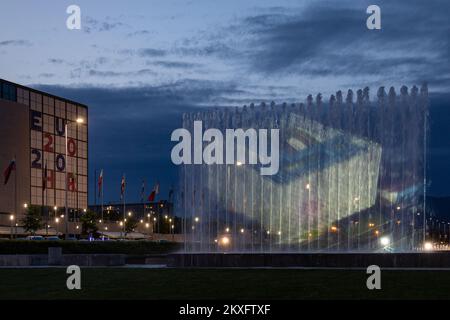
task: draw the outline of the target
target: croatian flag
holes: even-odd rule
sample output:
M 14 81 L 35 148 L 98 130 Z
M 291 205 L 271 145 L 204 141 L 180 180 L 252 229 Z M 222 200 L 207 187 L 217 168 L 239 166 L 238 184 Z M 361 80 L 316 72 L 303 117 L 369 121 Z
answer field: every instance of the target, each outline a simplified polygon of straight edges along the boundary
M 149 201 L 152 202 L 154 201 L 157 194 L 159 194 L 159 182 L 157 182 L 148 198 Z
M 4 185 L 6 185 L 8 183 L 10 176 L 12 172 L 12 171 L 16 170 L 16 162 L 15 157 L 10 163 L 6 169 L 5 169 L 3 174 L 4 176 Z
M 103 183 L 103 169 L 101 169 L 98 182 L 98 191 L 99 197 L 101 196 L 101 192 Z

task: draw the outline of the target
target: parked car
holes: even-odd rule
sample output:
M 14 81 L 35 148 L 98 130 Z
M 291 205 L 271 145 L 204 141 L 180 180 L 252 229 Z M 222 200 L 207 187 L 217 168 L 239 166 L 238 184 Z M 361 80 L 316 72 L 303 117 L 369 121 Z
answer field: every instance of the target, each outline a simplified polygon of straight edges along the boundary
M 41 241 L 39 240 L 44 240 L 44 237 L 42 236 L 29 236 L 25 239 L 30 240 L 37 240 Z
M 46 240 L 53 241 L 57 241 L 61 239 L 57 236 L 48 236 L 50 237 L 46 237 Z

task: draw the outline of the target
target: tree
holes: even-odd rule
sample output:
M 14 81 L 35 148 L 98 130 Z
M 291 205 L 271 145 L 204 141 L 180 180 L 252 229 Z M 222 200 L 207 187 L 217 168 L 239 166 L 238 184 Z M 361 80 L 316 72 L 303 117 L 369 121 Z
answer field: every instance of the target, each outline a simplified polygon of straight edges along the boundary
M 138 223 L 137 220 L 132 217 L 131 217 L 127 219 L 125 223 L 125 235 L 129 233 L 134 231 L 134 230 L 137 226 Z
M 96 215 L 94 211 L 88 210 L 87 212 L 83 214 L 80 218 L 80 220 L 82 224 L 82 234 L 87 235 L 85 234 L 94 233 L 98 231 L 98 228 L 96 222 Z
M 41 210 L 39 207 L 35 206 L 29 206 L 27 209 L 25 216 L 21 221 L 22 224 L 25 231 L 30 233 L 31 235 L 35 234 L 37 230 L 41 229 L 43 226 L 42 219 Z

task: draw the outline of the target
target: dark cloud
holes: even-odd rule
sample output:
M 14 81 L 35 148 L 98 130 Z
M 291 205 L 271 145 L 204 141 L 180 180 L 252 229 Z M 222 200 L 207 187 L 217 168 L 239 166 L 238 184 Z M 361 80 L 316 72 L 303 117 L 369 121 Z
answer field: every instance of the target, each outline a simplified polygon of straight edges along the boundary
M 6 40 L 4 41 L 0 41 L 0 47 L 13 46 L 30 46 L 32 45 L 30 41 L 24 40 Z
M 142 57 L 162 57 L 166 55 L 167 53 L 165 50 L 149 48 L 143 48 L 138 50 L 138 54 Z
M 171 69 L 173 68 L 180 69 L 190 69 L 194 68 L 199 67 L 202 65 L 197 63 L 192 63 L 177 61 L 149 61 L 145 64 L 150 65 L 158 66 Z
M 125 24 L 121 22 L 110 17 L 108 17 L 103 21 L 94 18 L 89 16 L 86 16 L 81 19 L 83 19 L 82 24 L 82 30 L 87 33 L 90 33 L 94 31 L 101 32 L 106 31 L 110 31 L 119 27 L 125 26 Z
M 180 56 L 192 56 L 196 57 L 211 56 L 215 56 L 224 59 L 235 59 L 239 57 L 242 53 L 241 51 L 234 48 L 224 41 L 221 41 L 206 39 L 208 41 L 202 41 L 195 39 L 189 39 L 191 40 L 186 40 L 181 44 L 175 45 L 171 51 L 173 53 Z
M 441 85 L 450 88 L 450 81 L 442 82 L 450 76 L 449 39 L 450 20 L 447 15 L 450 2 L 439 0 L 432 3 L 423 1 L 413 0 L 411 1 L 380 1 L 382 30 L 367 30 L 366 25 L 366 7 L 372 3 L 367 1 L 333 4 L 329 2 L 315 2 L 303 9 L 281 10 L 270 13 L 262 13 L 245 18 L 238 23 L 217 32 L 224 36 L 209 35 L 220 40 L 211 40 L 210 48 L 204 45 L 194 47 L 202 42 L 191 39 L 177 50 L 182 54 L 212 54 L 221 53 L 222 57 L 240 61 L 252 72 L 273 75 L 293 74 L 314 76 L 367 75 L 384 75 L 395 76 L 405 82 L 419 82 L 435 78 L 437 74 L 441 75 Z
M 62 59 L 55 58 L 51 58 L 47 60 L 49 61 L 48 62 L 52 64 L 60 64 L 64 63 L 64 60 Z
M 153 76 L 157 74 L 157 73 L 150 69 L 142 69 L 135 71 L 127 71 L 121 72 L 108 70 L 106 71 L 98 70 L 94 70 L 92 69 L 88 71 L 89 76 L 108 77 L 126 76 L 127 77 L 140 76 L 151 75 Z
M 53 73 L 41 73 L 40 72 L 39 77 L 44 78 L 52 78 L 56 75 Z
M 148 35 L 152 33 L 151 32 L 147 30 L 136 30 L 138 31 L 131 32 L 127 34 L 127 36 L 128 38 L 138 36 Z

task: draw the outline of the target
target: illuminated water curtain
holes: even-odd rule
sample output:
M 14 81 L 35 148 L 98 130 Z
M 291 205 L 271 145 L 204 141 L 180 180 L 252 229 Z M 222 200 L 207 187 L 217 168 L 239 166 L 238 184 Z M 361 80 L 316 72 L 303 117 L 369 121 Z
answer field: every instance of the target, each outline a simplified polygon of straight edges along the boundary
M 279 129 L 279 172 L 274 175 L 260 175 L 260 164 L 237 163 L 233 164 L 193 164 L 180 166 L 180 179 L 176 202 L 176 213 L 184 218 L 185 246 L 186 251 L 214 252 L 219 251 L 265 252 L 288 251 L 409 251 L 421 247 L 424 240 L 424 206 L 426 179 L 426 158 L 428 103 L 428 91 L 425 85 L 419 89 L 402 87 L 398 95 L 392 87 L 387 94 L 382 86 L 378 91 L 375 101 L 370 101 L 368 88 L 357 91 L 355 96 L 350 89 L 345 98 L 340 91 L 324 102 L 320 94 L 314 99 L 310 94 L 305 103 L 248 105 L 241 108 L 220 108 L 183 116 L 183 129 L 193 130 L 194 121 L 202 121 L 203 129 L 216 128 L 223 132 L 230 128 Z

